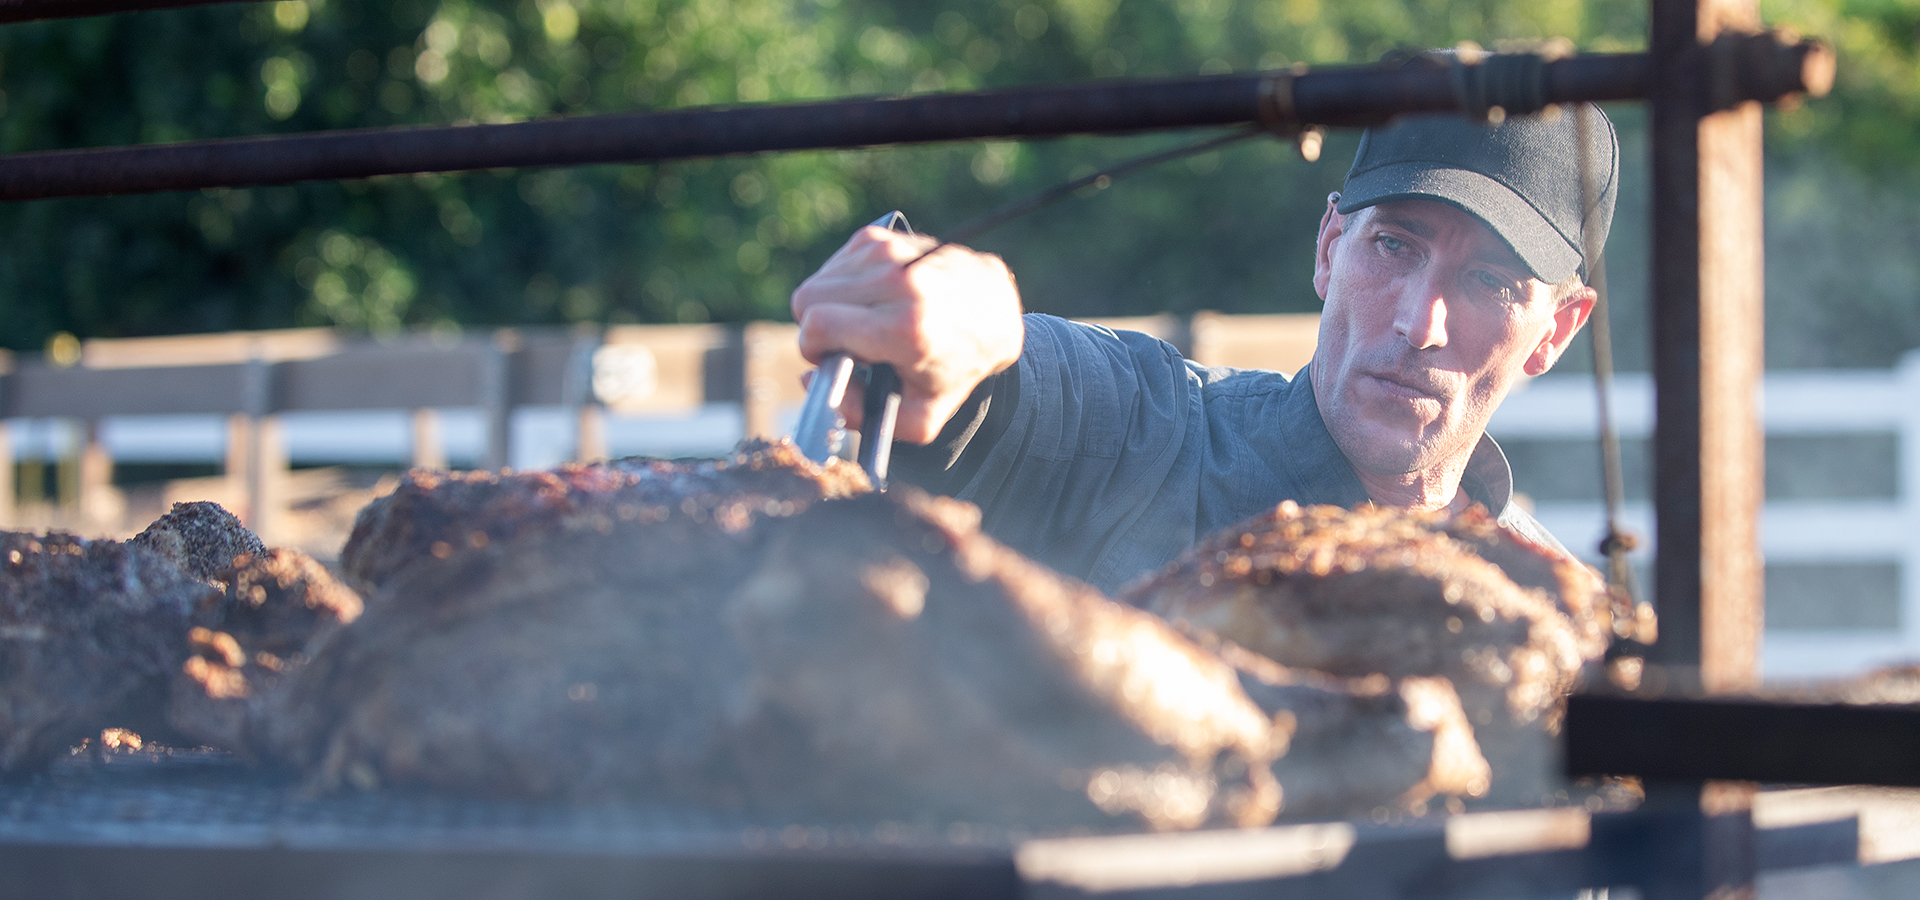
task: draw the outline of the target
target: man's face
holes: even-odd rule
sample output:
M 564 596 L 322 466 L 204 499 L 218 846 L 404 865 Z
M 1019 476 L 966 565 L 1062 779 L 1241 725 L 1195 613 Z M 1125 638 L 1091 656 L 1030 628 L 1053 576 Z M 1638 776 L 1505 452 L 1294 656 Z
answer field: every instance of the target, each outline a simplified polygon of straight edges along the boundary
M 1533 277 L 1513 251 L 1480 220 L 1452 206 L 1435 201 L 1413 200 L 1380 204 L 1343 217 L 1329 205 L 1316 249 L 1315 287 L 1325 304 L 1312 371 L 1316 400 L 1332 437 L 1363 476 L 1393 477 L 1463 467 L 1492 413 L 1520 375 L 1545 373 L 1586 318 L 1593 294 L 1584 288 L 1559 303 L 1552 298 L 1553 287 Z

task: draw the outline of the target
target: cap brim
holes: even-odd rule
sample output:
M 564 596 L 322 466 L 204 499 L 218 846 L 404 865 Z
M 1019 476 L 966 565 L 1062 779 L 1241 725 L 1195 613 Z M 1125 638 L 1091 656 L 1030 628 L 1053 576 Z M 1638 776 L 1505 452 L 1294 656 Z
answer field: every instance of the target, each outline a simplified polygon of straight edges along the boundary
M 1436 168 L 1430 163 L 1403 162 L 1384 165 L 1350 177 L 1343 188 L 1337 210 L 1344 214 L 1383 203 L 1408 199 L 1429 199 L 1448 203 L 1480 219 L 1516 253 L 1536 278 L 1554 285 L 1579 272 L 1582 255 L 1535 209 L 1511 189 L 1494 179 L 1476 172 L 1453 168 Z

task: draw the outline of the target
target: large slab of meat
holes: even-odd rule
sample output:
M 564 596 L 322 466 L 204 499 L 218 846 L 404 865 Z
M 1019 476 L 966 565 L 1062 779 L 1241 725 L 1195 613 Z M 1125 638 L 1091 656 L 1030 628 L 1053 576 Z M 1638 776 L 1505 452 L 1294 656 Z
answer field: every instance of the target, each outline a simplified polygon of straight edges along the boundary
M 1273 766 L 1303 722 L 1325 731 L 1353 719 L 1391 738 L 1391 768 L 1354 773 L 1342 801 L 1363 810 L 1432 792 L 1435 722 L 1419 720 L 1400 693 L 1374 685 L 1360 692 L 1327 680 L 1263 684 L 1257 704 L 1242 683 L 1259 679 L 1161 622 L 1037 565 L 981 535 L 973 508 L 908 492 L 872 495 L 852 467 L 816 467 L 785 445 L 757 447 L 721 462 L 630 462 L 513 476 L 417 476 L 363 514 L 343 563 L 369 591 L 365 615 L 321 641 L 274 705 L 302 724 L 269 732 L 252 752 L 294 762 L 326 784 L 417 784 L 498 795 L 582 800 L 637 796 L 832 818 L 926 818 L 1055 827 L 1133 823 L 1159 828 L 1270 822 L 1295 789 L 1301 814 L 1333 808 L 1307 772 L 1276 780 Z M 1355 756 L 1334 756 L 1327 766 L 1351 768 Z
M 1165 570 L 1129 588 L 1122 598 L 1172 619 L 1208 630 L 1280 664 L 1348 677 L 1442 678 L 1461 698 L 1493 773 L 1484 793 L 1493 804 L 1538 804 L 1560 786 L 1554 740 L 1564 699 L 1583 666 L 1603 655 L 1608 628 L 1597 582 L 1578 566 L 1503 530 L 1477 508 L 1455 517 L 1380 508 L 1350 510 L 1283 503 L 1272 513 L 1223 531 L 1198 545 Z
M 198 617 L 213 603 L 218 588 L 207 580 L 216 570 L 231 568 L 234 556 L 261 549 L 259 541 L 213 503 L 180 504 L 132 541 L 90 540 L 70 535 L 0 532 L 0 695 L 0 773 L 38 767 L 108 727 L 123 727 L 147 734 L 164 734 L 167 685 L 189 655 L 187 641 Z
M 75 699 L 58 718 L 0 717 L 0 738 L 35 748 L 0 762 L 0 772 L 17 769 L 135 713 L 142 727 L 302 771 L 317 788 L 374 789 L 408 785 L 502 797 L 558 801 L 663 800 L 812 820 L 992 823 L 1030 828 L 1184 828 L 1420 810 L 1439 797 L 1480 795 L 1502 780 L 1475 712 L 1549 720 L 1564 674 L 1587 652 L 1580 636 L 1538 615 L 1553 603 L 1452 557 L 1425 581 L 1398 576 L 1299 591 L 1380 621 L 1365 627 L 1314 620 L 1305 639 L 1295 618 L 1233 607 L 1255 630 L 1229 628 L 1198 601 L 1286 568 L 1261 557 L 1281 546 L 1256 528 L 1213 540 L 1205 562 L 1171 570 L 1145 598 L 1204 628 L 1180 626 L 1039 566 L 981 534 L 973 507 L 904 490 L 874 495 L 852 465 L 814 466 L 787 445 L 751 445 L 726 460 L 632 460 L 528 474 L 417 472 L 362 513 L 342 559 L 351 589 L 300 553 L 263 549 L 223 513 L 185 509 L 134 542 L 69 552 L 69 539 L 43 539 L 24 571 L 91 572 L 8 590 L 0 663 L 44 675 L 31 692 Z M 44 658 L 88 650 L 91 632 L 60 622 L 112 622 L 125 677 L 95 682 L 14 650 L 6 635 L 61 631 Z M 1357 520 L 1303 572 L 1387 564 L 1379 531 L 1404 525 Z M 127 588 L 104 608 L 86 587 L 115 579 Z M 1460 638 L 1427 644 L 1457 618 Z M 1513 678 L 1485 676 L 1495 656 Z M 1403 541 L 1397 553 L 1438 553 Z

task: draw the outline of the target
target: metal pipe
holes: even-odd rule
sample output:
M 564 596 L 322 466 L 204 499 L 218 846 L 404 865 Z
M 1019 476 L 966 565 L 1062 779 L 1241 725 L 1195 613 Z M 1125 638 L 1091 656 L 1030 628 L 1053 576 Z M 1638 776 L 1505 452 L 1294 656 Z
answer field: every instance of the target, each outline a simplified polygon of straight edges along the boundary
M 1405 113 L 1462 110 L 1457 73 L 1444 62 L 1420 57 L 1398 65 L 1160 80 L 1122 80 L 980 92 L 693 109 L 500 124 L 353 130 L 156 145 L 31 152 L 0 156 L 0 201 L 111 195 L 512 167 L 644 162 L 778 151 L 841 149 L 894 144 L 1132 132 L 1261 123 L 1282 132 L 1310 125 L 1365 126 Z M 1530 62 L 1537 72 L 1524 97 L 1508 96 L 1484 83 L 1477 95 L 1516 114 L 1531 111 L 1520 104 L 1642 99 L 1649 89 L 1649 62 L 1645 54 L 1603 54 L 1547 60 L 1523 54 L 1500 54 L 1462 73 L 1469 86 L 1502 61 Z M 1739 81 L 1735 91 L 1798 82 L 1806 58 L 1828 52 L 1817 42 L 1785 45 L 1775 51 L 1742 58 L 1744 65 L 1765 65 L 1768 75 Z
M 55 19 L 86 17 L 131 12 L 168 9 L 233 2 L 261 2 L 261 0 L 0 0 L 0 24 Z

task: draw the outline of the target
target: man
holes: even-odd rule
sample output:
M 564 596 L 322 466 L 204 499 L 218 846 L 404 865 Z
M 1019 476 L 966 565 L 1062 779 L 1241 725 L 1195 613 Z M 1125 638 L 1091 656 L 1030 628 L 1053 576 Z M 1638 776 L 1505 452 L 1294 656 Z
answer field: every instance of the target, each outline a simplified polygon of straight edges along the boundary
M 1547 372 L 1585 322 L 1596 296 L 1584 283 L 1588 234 L 1603 246 L 1617 193 L 1618 145 L 1611 124 L 1593 108 L 1586 155 L 1598 182 L 1597 202 L 1583 211 L 1579 133 L 1574 114 L 1515 117 L 1489 127 L 1455 116 L 1411 117 L 1365 134 L 1343 189 L 1329 197 L 1315 248 L 1314 288 L 1325 304 L 1315 357 L 1300 374 L 1202 368 L 1155 339 L 1033 315 L 1023 316 L 1014 280 L 997 257 L 950 246 L 905 269 L 931 242 L 870 227 L 859 232 L 792 295 L 802 353 L 812 361 L 837 350 L 897 366 L 904 384 L 894 477 L 980 504 L 988 533 L 1038 559 L 1109 591 L 1173 558 L 1199 537 L 1289 500 L 1350 506 L 1371 502 L 1427 510 L 1483 504 L 1508 528 L 1565 552 L 1512 498 L 1511 469 L 1483 428 L 1517 379 Z

